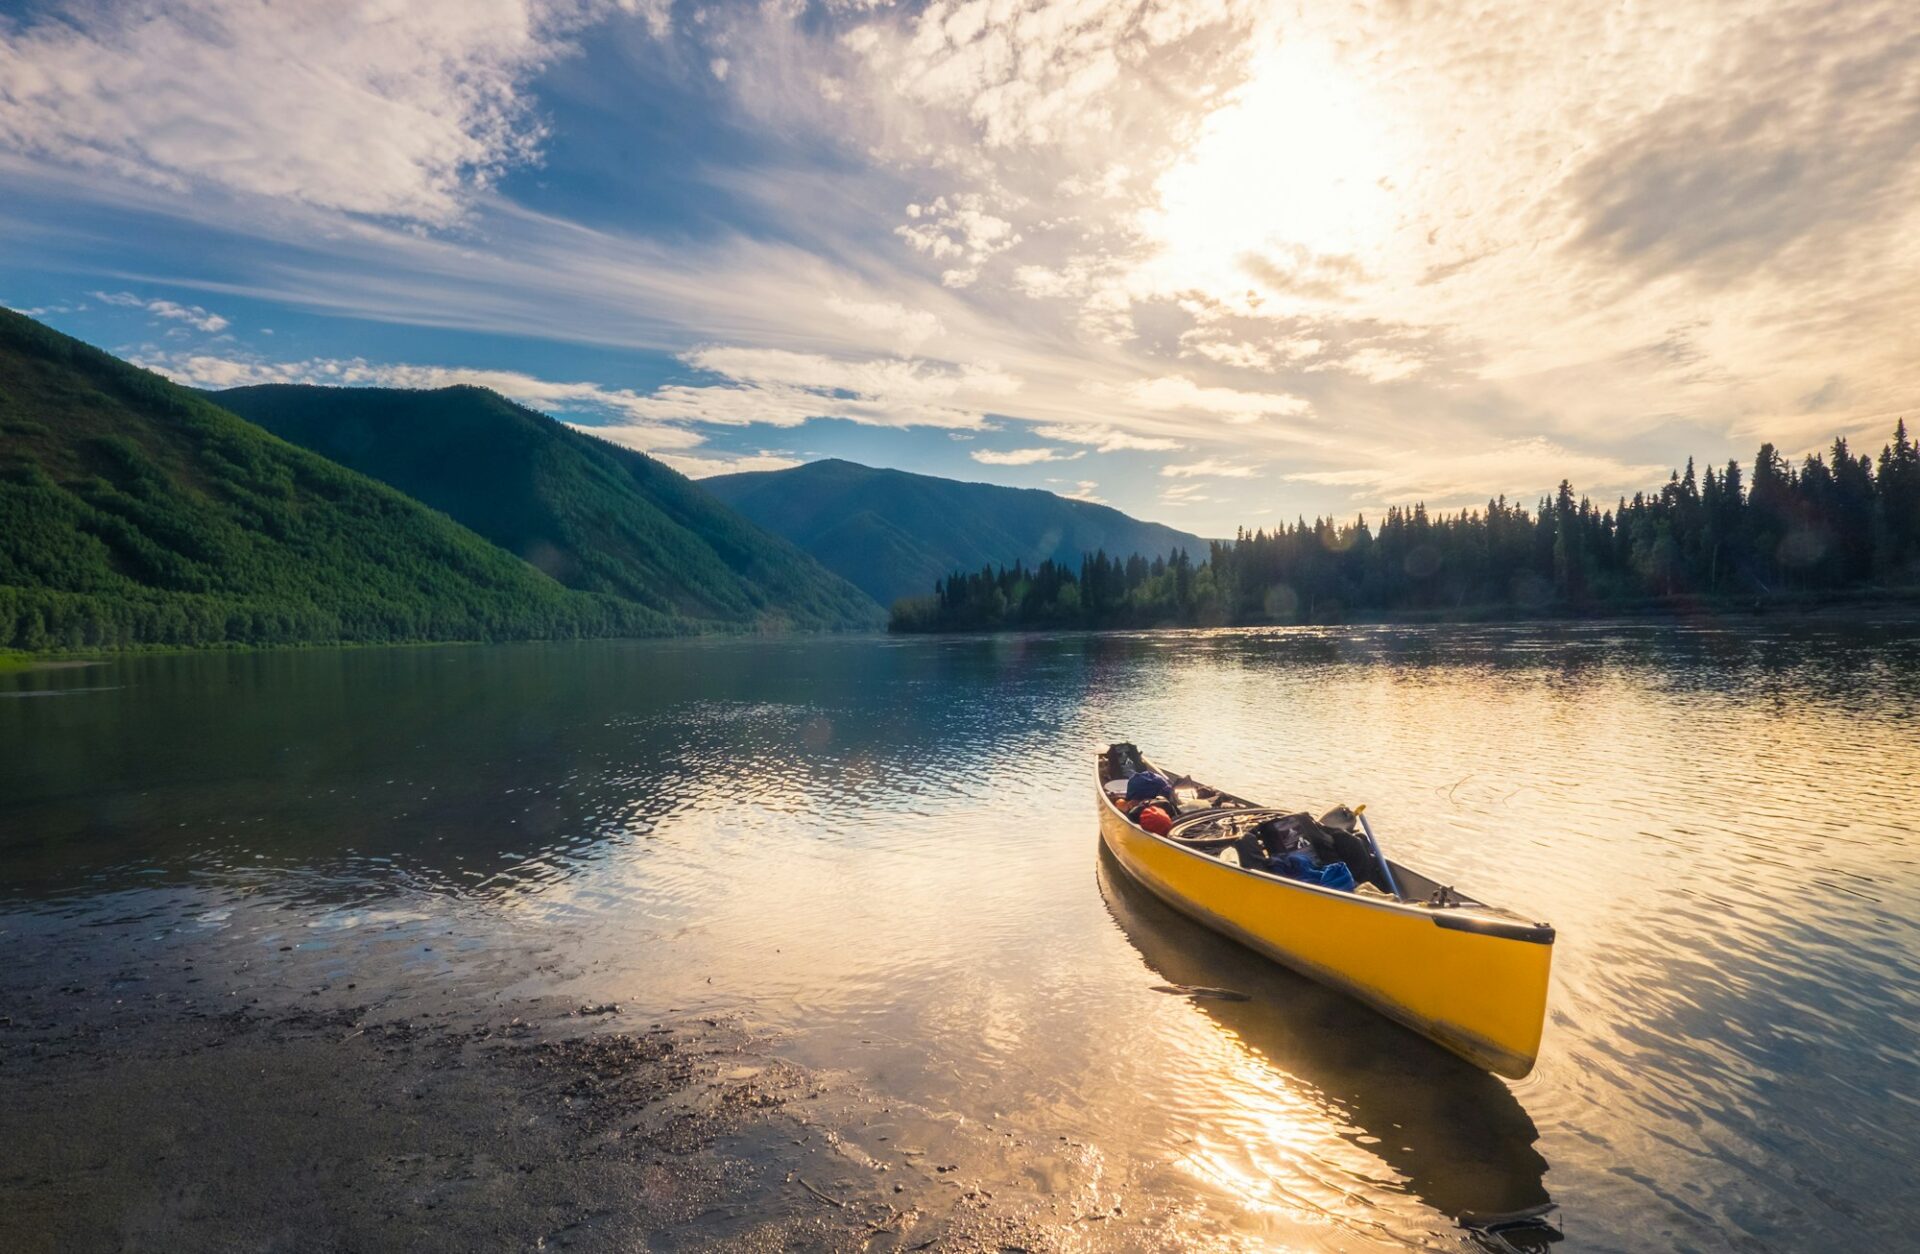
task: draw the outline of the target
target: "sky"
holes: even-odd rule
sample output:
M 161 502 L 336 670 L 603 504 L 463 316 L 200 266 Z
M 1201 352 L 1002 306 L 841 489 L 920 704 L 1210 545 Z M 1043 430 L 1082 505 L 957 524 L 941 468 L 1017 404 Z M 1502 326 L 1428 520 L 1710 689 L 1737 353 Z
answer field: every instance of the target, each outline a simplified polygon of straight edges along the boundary
M 283 381 L 426 387 L 472 381 L 700 476 L 835 457 L 964 479 L 1047 488 L 1205 535 L 1414 503 L 1457 510 L 1502 494 L 1529 504 L 1565 478 L 1600 502 L 1658 485 L 1687 458 L 1748 461 L 1763 439 L 1796 456 L 1843 435 L 1874 451 L 1920 403 L 1920 14 L 1911 0 L 1596 0 L 1276 4 L 1217 0 L 844 0 L 684 3 L 673 0 L 119 0 L 0 3 L 0 302 L 196 387 Z

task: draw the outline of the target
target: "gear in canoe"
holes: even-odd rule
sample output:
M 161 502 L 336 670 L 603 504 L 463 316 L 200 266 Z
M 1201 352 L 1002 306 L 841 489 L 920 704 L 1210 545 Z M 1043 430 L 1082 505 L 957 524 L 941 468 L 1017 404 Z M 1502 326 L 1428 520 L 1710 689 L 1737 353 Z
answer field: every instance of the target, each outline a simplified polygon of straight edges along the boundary
M 1516 1079 L 1531 1071 L 1541 1039 L 1554 937 L 1553 927 L 1480 902 L 1385 855 L 1362 806 L 1333 808 L 1316 819 L 1308 812 L 1260 806 L 1147 761 L 1132 744 L 1115 744 L 1096 759 L 1102 840 L 1128 875 L 1194 920 L 1304 974 L 1347 993 L 1484 1068 Z

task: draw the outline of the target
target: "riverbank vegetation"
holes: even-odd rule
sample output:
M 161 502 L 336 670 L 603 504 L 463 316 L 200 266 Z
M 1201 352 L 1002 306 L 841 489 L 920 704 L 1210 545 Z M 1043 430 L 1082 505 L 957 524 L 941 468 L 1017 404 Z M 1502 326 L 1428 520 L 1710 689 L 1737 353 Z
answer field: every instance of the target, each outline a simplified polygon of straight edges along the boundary
M 412 393 L 370 389 L 267 388 L 234 395 L 288 426 L 288 441 L 190 391 L 14 312 L 0 309 L 0 648 L 40 654 L 129 649 L 563 639 L 878 626 L 884 614 L 872 600 L 787 543 L 755 527 L 673 470 L 471 387 Z
M 649 608 L 612 597 L 572 591 L 444 516 L 371 479 L 283 442 L 182 388 L 14 313 L 0 310 L 0 648 L 34 651 L 162 646 L 520 639 L 672 634 L 692 626 Z
M 1920 453 L 1902 421 L 1877 457 L 1855 453 L 1843 439 L 1794 466 L 1768 443 L 1747 470 L 1737 461 L 1697 474 L 1692 461 L 1658 490 L 1600 509 L 1566 482 L 1532 511 L 1501 498 L 1456 514 L 1430 514 L 1422 505 L 1390 509 L 1378 525 L 1317 519 L 1213 542 L 1202 556 L 1180 552 L 1167 559 L 1088 554 L 1076 569 L 1056 562 L 958 572 L 936 584 L 932 595 L 896 602 L 890 624 L 895 631 L 1337 622 L 1353 617 L 1473 617 L 1602 613 L 1664 608 L 1742 609 L 1782 602 L 1803 605 L 1891 589 L 1920 589 Z

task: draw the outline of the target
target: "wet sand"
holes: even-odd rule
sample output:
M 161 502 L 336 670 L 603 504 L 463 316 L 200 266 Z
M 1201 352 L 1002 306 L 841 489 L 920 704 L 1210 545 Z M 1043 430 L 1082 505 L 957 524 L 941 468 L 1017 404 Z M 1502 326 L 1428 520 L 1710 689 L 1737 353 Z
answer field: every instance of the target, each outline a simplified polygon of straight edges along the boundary
M 203 1008 L 173 996 L 120 997 L 103 1010 L 99 991 L 69 987 L 13 1004 L 0 1033 L 7 1166 L 0 1180 L 0 1248 L 16 1251 L 141 1250 L 817 1249 L 1048 1250 L 1067 1244 L 1078 1218 L 1031 1199 L 996 1199 L 926 1145 L 898 1135 L 913 1124 L 834 1081 L 783 1062 L 735 1025 L 710 1018 L 633 1025 L 614 1009 L 525 1004 L 477 1021 L 453 1011 L 380 1018 L 363 1006 Z

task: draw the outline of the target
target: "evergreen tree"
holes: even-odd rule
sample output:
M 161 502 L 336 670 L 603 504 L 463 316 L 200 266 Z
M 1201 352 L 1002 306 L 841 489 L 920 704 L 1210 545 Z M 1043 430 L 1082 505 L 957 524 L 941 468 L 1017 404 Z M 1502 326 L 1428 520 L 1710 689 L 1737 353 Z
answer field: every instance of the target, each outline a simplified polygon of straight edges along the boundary
M 1214 542 L 1201 563 L 1181 549 L 1168 560 L 1088 554 L 1077 572 L 1058 564 L 954 574 L 893 621 L 898 630 L 973 629 L 1000 626 L 1106 626 L 1336 621 L 1355 613 L 1521 609 L 1600 610 L 1658 598 L 1738 597 L 1861 587 L 1867 583 L 1920 584 L 1920 453 L 1901 422 L 1876 463 L 1854 454 L 1843 439 L 1793 468 L 1770 443 L 1755 456 L 1751 490 L 1738 460 L 1697 474 L 1693 463 L 1673 472 L 1657 494 L 1639 493 L 1602 512 L 1566 481 L 1533 512 L 1493 497 L 1483 509 L 1436 517 L 1422 504 L 1390 507 L 1375 526 L 1362 517 L 1344 525 L 1325 517 L 1236 533 L 1233 541 Z

